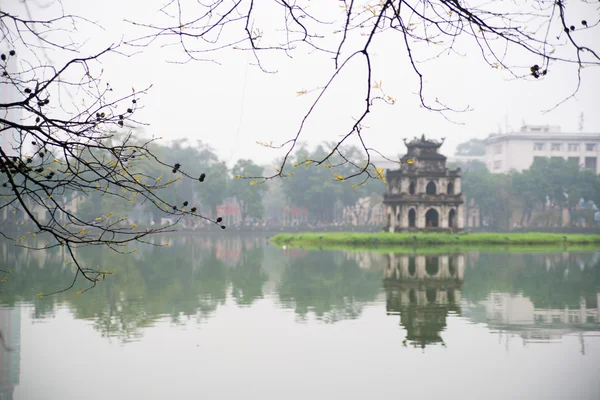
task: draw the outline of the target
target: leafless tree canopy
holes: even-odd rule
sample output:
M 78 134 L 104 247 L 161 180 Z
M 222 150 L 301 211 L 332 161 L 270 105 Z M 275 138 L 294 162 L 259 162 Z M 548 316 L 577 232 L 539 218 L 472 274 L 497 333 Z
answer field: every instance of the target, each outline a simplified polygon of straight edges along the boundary
M 197 2 L 192 0 L 171 0 L 161 9 L 164 19 L 159 22 L 130 21 L 148 32 L 127 44 L 143 47 L 156 43 L 181 46 L 180 58 L 172 62 L 215 61 L 213 52 L 226 48 L 252 52 L 256 65 L 267 73 L 274 68 L 263 63 L 262 53 L 276 51 L 291 56 L 302 49 L 327 53 L 331 56 L 331 69 L 328 82 L 321 88 L 294 136 L 274 147 L 285 149 L 285 158 L 276 176 L 285 176 L 284 167 L 299 139 L 305 122 L 333 82 L 351 61 L 359 58 L 366 66 L 364 108 L 351 129 L 342 133 L 342 138 L 325 159 L 313 160 L 316 165 L 323 165 L 336 153 L 345 158 L 339 146 L 351 137 L 357 137 L 362 144 L 366 161 L 356 164 L 356 173 L 345 178 L 357 175 L 379 176 L 371 161 L 370 154 L 377 151 L 366 146 L 361 135 L 361 126 L 376 101 L 393 102 L 373 79 L 371 50 L 375 41 L 384 40 L 402 44 L 404 53 L 419 83 L 419 100 L 426 109 L 444 114 L 465 110 L 455 109 L 435 96 L 425 97 L 424 77 L 419 65 L 431 57 L 431 51 L 423 51 L 423 45 L 436 49 L 435 58 L 453 53 L 460 42 L 475 42 L 483 62 L 494 68 L 507 70 L 514 78 L 541 79 L 552 72 L 552 66 L 558 62 L 577 65 L 577 83 L 572 95 L 559 101 L 558 105 L 572 97 L 578 90 L 581 83 L 581 68 L 600 65 L 598 42 L 591 38 L 597 37 L 600 4 L 594 0 L 569 1 L 565 0 L 484 1 L 472 2 L 461 0 L 399 0 L 318 2 L 307 0 L 288 1 L 284 0 L 263 1 L 245 0 Z

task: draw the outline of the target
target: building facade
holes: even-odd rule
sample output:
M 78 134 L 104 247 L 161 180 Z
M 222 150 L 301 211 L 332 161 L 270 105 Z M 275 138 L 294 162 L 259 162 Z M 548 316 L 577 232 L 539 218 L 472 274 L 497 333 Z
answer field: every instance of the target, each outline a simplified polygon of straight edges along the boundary
M 582 167 L 592 170 L 596 173 L 600 173 L 600 165 L 598 161 L 600 154 L 600 133 L 562 133 L 559 126 L 523 126 L 519 132 L 499 134 L 491 134 L 485 141 L 486 150 L 485 163 L 491 173 L 505 173 L 511 170 L 521 171 L 529 168 L 537 157 L 548 158 L 557 157 L 576 162 Z
M 437 152 L 443 143 L 425 139 L 424 134 L 420 139 L 416 138 L 409 143 L 405 142 L 407 149 L 407 154 L 401 158 L 400 169 L 386 171 L 387 189 L 384 196 L 385 222 L 386 229 L 391 232 L 429 230 L 453 231 L 462 230 L 464 226 L 464 197 L 461 192 L 461 169 L 450 171 L 446 166 L 446 157 Z M 412 161 L 409 165 L 408 160 Z

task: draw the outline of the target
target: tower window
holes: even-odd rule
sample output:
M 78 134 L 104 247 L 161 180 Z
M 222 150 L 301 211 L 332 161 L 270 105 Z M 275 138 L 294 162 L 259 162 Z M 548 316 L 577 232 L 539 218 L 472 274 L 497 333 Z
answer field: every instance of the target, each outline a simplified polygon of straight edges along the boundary
M 434 182 L 432 181 L 430 181 L 427 185 L 426 190 L 426 194 L 431 195 L 435 195 L 436 193 L 436 186 Z

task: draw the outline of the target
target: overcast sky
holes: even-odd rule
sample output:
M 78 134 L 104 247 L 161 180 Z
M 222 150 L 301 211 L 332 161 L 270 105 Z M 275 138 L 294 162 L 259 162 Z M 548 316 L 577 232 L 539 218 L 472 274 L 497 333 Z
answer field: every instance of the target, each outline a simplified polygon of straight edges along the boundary
M 136 118 L 150 124 L 145 130 L 150 134 L 176 140 L 183 138 L 201 140 L 214 148 L 222 159 L 231 164 L 242 157 L 265 163 L 283 155 L 282 150 L 264 149 L 256 141 L 279 143 L 294 136 L 316 93 L 298 96 L 297 91 L 314 89 L 324 84 L 331 75 L 334 65 L 329 56 L 300 49 L 293 59 L 274 53 L 262 53 L 264 67 L 279 72 L 268 75 L 249 63 L 253 61 L 251 53 L 232 50 L 223 51 L 211 57 L 221 63 L 198 62 L 181 65 L 166 63 L 182 52 L 180 48 L 162 48 L 154 44 L 133 57 L 109 56 L 103 59 L 104 77 L 117 91 L 130 92 L 132 87 L 141 89 L 152 84 L 152 89 L 138 103 L 144 106 Z M 459 42 L 456 47 L 462 55 L 449 55 L 420 65 L 424 74 L 426 97 L 432 102 L 437 98 L 458 109 L 470 106 L 472 111 L 448 116 L 462 124 L 451 123 L 438 114 L 420 108 L 417 95 L 418 80 L 411 68 L 401 43 L 382 35 L 373 45 L 373 79 L 383 82 L 384 91 L 398 100 L 394 105 L 378 103 L 366 120 L 364 134 L 367 143 L 391 158 L 406 151 L 401 138 L 424 135 L 434 138 L 447 138 L 441 152 L 452 155 L 457 144 L 472 138 L 485 138 L 489 133 L 505 129 L 505 125 L 518 131 L 522 123 L 560 125 L 563 131 L 579 131 L 579 114 L 584 113 L 584 132 L 600 132 L 600 116 L 597 98 L 600 87 L 599 71 L 595 68 L 582 69 L 583 85 L 576 97 L 548 114 L 541 113 L 570 94 L 576 85 L 576 67 L 552 66 L 544 79 L 515 80 L 506 72 L 491 68 L 481 59 L 481 51 L 470 40 Z M 166 0 L 112 0 L 94 1 L 62 0 L 65 12 L 83 16 L 99 23 L 105 30 L 83 25 L 75 35 L 90 38 L 83 51 L 91 53 L 121 39 L 128 40 L 144 33 L 124 19 L 153 23 L 161 20 L 157 11 Z M 347 132 L 362 109 L 366 84 L 364 63 L 357 59 L 339 78 L 305 127 L 301 140 L 310 143 L 335 139 Z M 18 7 L 19 0 L 0 0 L 1 7 Z M 529 56 L 522 61 L 522 65 L 532 65 L 541 61 Z M 40 16 L 51 16 L 52 6 L 41 11 Z M 585 18 L 582 11 L 571 18 L 578 21 Z M 428 49 L 422 46 L 414 49 L 426 54 Z M 589 39 L 587 45 L 597 44 L 598 39 Z

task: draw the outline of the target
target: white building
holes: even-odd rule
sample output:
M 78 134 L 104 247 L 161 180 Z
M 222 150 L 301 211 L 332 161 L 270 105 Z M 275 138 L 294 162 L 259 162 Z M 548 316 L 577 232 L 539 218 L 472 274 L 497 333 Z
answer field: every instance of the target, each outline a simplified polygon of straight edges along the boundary
M 600 173 L 600 165 L 597 160 L 600 155 L 600 133 L 562 133 L 559 126 L 523 126 L 519 132 L 492 134 L 485 140 L 486 151 L 485 160 L 486 165 L 492 173 L 506 173 L 513 169 L 519 171 L 528 169 L 537 157 L 549 158 L 558 157 L 569 160 L 575 160 L 583 167 Z

